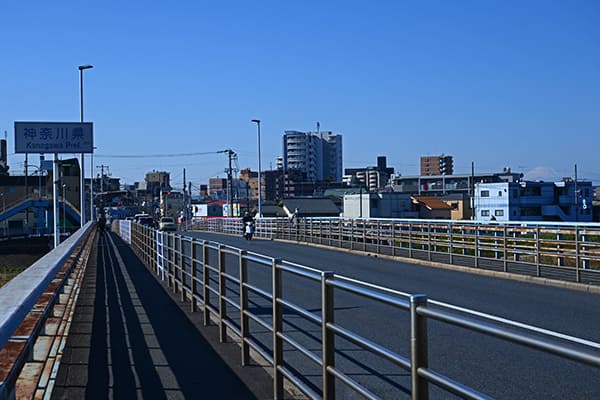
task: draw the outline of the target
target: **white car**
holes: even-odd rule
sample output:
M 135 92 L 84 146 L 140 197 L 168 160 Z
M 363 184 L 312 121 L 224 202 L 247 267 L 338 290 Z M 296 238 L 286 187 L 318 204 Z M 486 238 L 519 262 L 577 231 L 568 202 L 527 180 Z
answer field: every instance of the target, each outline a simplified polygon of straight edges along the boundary
M 159 222 L 159 230 L 162 231 L 175 231 L 177 230 L 177 226 L 173 218 L 169 217 L 162 217 Z

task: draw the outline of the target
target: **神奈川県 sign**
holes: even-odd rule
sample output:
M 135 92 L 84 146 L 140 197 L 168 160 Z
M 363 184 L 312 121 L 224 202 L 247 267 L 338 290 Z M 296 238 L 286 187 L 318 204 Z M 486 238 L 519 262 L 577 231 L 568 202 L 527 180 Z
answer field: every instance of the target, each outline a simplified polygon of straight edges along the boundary
M 93 153 L 93 123 L 89 122 L 15 122 L 15 153 Z

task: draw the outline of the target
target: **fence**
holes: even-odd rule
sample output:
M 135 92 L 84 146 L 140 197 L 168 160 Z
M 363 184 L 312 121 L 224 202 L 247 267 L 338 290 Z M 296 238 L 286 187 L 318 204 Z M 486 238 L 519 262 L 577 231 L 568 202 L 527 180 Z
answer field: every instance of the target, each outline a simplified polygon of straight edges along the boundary
M 489 270 L 595 285 L 600 285 L 600 224 L 535 223 L 498 223 L 486 224 L 462 221 L 421 220 L 312 218 L 302 219 L 298 224 L 292 224 L 289 220 L 280 218 L 264 218 L 257 221 L 255 234 L 260 237 L 298 241 L 385 255 L 403 257 Z M 204 221 L 190 228 L 238 234 L 241 228 L 239 220 L 223 218 Z
M 336 338 L 342 338 L 410 373 L 408 385 L 413 399 L 428 399 L 431 384 L 448 392 L 470 399 L 484 399 L 488 396 L 447 377 L 429 366 L 428 321 L 433 320 L 549 353 L 597 368 L 600 367 L 600 344 L 565 335 L 428 299 L 426 295 L 405 293 L 359 281 L 327 271 L 320 270 L 213 242 L 158 231 L 136 224 L 131 224 L 131 247 L 153 271 L 157 264 L 159 239 L 165 281 L 184 301 L 188 301 L 192 311 L 202 310 L 205 326 L 214 320 L 218 326 L 221 341 L 226 341 L 228 334 L 238 338 L 241 346 L 242 365 L 248 365 L 251 349 L 262 356 L 272 366 L 275 399 L 283 398 L 284 377 L 309 398 L 335 399 L 337 381 L 366 398 L 377 399 L 380 395 L 351 376 L 336 361 Z M 334 303 L 334 294 L 339 292 L 376 302 L 402 311 L 408 315 L 410 334 L 407 340 L 408 354 L 401 354 L 357 333 L 337 322 L 338 311 Z M 312 350 L 284 330 L 284 310 L 300 317 L 306 323 L 315 325 L 320 333 L 318 351 Z M 320 383 L 317 388 L 307 382 L 304 376 L 285 366 L 283 344 L 296 350 L 320 370 Z M 289 277 L 295 278 L 296 285 L 308 290 L 308 282 L 318 287 L 308 297 L 319 299 L 318 311 L 311 310 L 292 301 L 285 294 L 290 287 Z M 281 234 L 277 221 L 263 223 L 258 235 Z M 250 305 L 250 297 L 264 300 L 269 306 L 268 317 Z M 257 340 L 259 328 L 269 333 L 271 345 L 267 348 Z M 266 287 L 259 286 L 259 276 L 268 277 Z M 226 229 L 234 229 L 235 225 L 222 225 Z M 315 231 L 307 228 L 296 234 Z
M 69 330 L 71 318 L 79 291 L 79 284 L 84 272 L 92 244 L 93 225 L 91 221 L 55 249 L 39 260 L 0 289 L 0 399 L 47 397 L 51 394 L 62 352 Z

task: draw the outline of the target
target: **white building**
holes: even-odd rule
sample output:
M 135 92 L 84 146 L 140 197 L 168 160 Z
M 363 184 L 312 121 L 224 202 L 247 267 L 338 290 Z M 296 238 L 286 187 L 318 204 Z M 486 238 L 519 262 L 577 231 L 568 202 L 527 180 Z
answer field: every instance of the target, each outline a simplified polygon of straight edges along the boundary
M 592 222 L 592 187 L 591 182 L 575 182 L 571 180 L 564 180 L 559 182 L 534 182 L 528 181 L 516 182 L 480 183 L 475 185 L 474 210 L 476 220 L 483 221 L 555 221 Z
M 357 171 L 354 175 L 345 174 L 341 180 L 349 186 L 354 184 L 359 183 L 368 191 L 376 191 L 386 185 L 387 181 L 381 172 L 377 170 L 373 169 L 366 169 Z
M 418 218 L 418 212 L 413 210 L 411 195 L 407 194 L 388 192 L 374 193 L 350 194 L 344 195 L 344 204 L 342 217 L 349 218 Z
M 295 169 L 305 172 L 309 181 L 320 181 L 329 180 L 339 182 L 342 178 L 342 135 L 329 132 L 313 132 L 285 131 L 283 138 L 283 165 L 286 170 Z

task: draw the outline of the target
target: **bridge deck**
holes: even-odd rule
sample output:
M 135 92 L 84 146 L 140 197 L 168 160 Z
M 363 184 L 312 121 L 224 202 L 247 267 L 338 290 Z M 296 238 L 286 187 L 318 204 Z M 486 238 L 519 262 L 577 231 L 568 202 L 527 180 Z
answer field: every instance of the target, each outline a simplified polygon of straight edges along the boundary
M 227 398 L 245 399 L 272 397 L 272 380 L 261 366 L 240 367 L 239 346 L 234 343 L 218 344 L 218 333 L 215 326 L 202 327 L 201 313 L 189 313 L 189 304 L 182 303 L 153 276 L 119 237 L 110 233 L 102 233 L 97 239 L 88 264 L 53 393 L 53 398 Z

